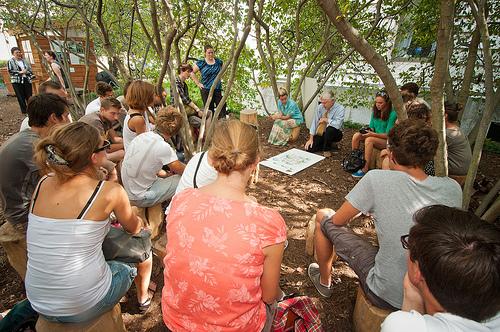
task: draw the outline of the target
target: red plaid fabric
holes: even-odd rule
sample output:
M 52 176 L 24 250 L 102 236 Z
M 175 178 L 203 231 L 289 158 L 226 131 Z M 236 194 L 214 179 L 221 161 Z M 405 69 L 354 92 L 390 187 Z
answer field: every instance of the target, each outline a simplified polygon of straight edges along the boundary
M 296 297 L 290 298 L 283 301 L 279 302 L 275 313 L 272 331 L 275 332 L 289 332 L 293 331 L 298 332 L 324 332 L 317 309 L 314 304 L 308 296 L 298 296 Z M 289 311 L 293 313 L 298 317 L 292 326 L 286 329 L 286 325 Z

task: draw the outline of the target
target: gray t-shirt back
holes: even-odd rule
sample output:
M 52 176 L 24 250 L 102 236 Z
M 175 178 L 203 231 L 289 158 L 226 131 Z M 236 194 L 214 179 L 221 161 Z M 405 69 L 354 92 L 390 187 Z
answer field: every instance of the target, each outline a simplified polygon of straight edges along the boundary
M 442 178 L 430 176 L 422 181 L 416 180 L 406 173 L 401 171 L 383 170 L 372 170 L 365 175 L 346 197 L 353 207 L 365 214 L 369 213 L 373 216 L 379 243 L 379 250 L 375 258 L 375 264 L 367 276 L 367 284 L 374 293 L 396 308 L 401 308 L 403 299 L 403 282 L 407 269 L 407 264 L 406 260 L 407 250 L 403 249 L 400 241 L 400 237 L 407 234 L 414 223 L 412 218 L 414 213 L 422 207 L 438 204 L 460 208 L 462 201 L 462 191 L 460 185 L 454 180 L 450 178 Z
M 39 167 L 33 159 L 34 155 L 34 145 L 42 138 L 39 134 L 29 129 L 25 129 L 14 135 L 0 147 L 0 158 L 1 162 L 0 169 L 0 195 L 2 207 L 6 220 L 12 224 L 27 223 L 30 202 L 36 185 L 40 179 L 39 171 Z

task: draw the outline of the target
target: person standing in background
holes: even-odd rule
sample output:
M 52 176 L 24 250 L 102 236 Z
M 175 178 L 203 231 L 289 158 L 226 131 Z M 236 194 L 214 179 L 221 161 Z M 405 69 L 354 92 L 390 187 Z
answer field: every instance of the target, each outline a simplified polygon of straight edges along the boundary
M 27 115 L 27 111 L 26 109 L 28 100 L 32 94 L 32 80 L 35 76 L 30 65 L 26 60 L 21 58 L 22 53 L 19 47 L 13 47 L 11 50 L 11 54 L 14 56 L 7 63 L 8 72 L 11 77 L 11 82 L 21 109 L 22 114 Z
M 44 54 L 45 59 L 48 61 L 54 73 L 57 82 L 58 82 L 66 88 L 70 88 L 68 83 L 64 72 L 61 65 L 57 60 L 57 56 L 55 52 L 51 51 L 45 51 Z M 51 80 L 50 76 L 48 80 L 46 81 Z
M 198 87 L 200 87 L 200 91 L 204 105 L 206 105 L 211 87 L 214 83 L 216 84 L 212 99 L 208 108 L 214 113 L 216 108 L 222 100 L 222 87 L 221 80 L 215 82 L 215 79 L 221 70 L 224 62 L 221 59 L 214 57 L 214 50 L 211 45 L 207 45 L 204 47 L 205 51 L 205 59 L 198 60 L 194 66 L 191 76 Z M 226 115 L 226 106 L 224 103 L 218 118 L 224 118 Z M 202 77 L 201 84 L 196 75 L 196 74 L 200 70 Z

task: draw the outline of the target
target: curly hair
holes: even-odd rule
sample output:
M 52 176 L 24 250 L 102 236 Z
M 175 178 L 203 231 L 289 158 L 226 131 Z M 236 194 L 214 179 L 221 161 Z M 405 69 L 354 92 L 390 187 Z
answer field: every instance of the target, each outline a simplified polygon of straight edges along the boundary
M 389 148 L 398 164 L 409 167 L 418 167 L 424 169 L 428 162 L 434 158 L 439 144 L 438 138 L 438 134 L 434 129 L 423 122 L 418 120 L 407 119 L 393 126 L 390 130 L 388 136 Z
M 163 134 L 169 136 L 173 136 L 177 134 L 180 130 L 183 124 L 183 117 L 181 113 L 171 106 L 169 104 L 168 106 L 161 108 L 157 113 L 155 128 L 159 130 Z
M 258 155 L 259 145 L 258 134 L 255 128 L 251 125 L 235 120 L 221 120 L 216 127 L 212 139 L 212 145 L 210 149 L 214 168 L 221 173 L 228 174 L 233 171 L 244 169 L 258 160 Z
M 95 91 L 100 97 L 105 96 L 107 92 L 113 92 L 113 89 L 111 85 L 105 82 L 97 82 L 95 86 Z
M 53 172 L 59 183 L 64 183 L 73 177 L 82 173 L 88 169 L 97 177 L 97 169 L 88 166 L 91 164 L 91 156 L 101 143 L 102 139 L 97 129 L 92 126 L 82 122 L 77 121 L 69 124 L 59 126 L 47 137 L 41 140 L 35 147 L 35 157 L 37 162 L 41 169 L 47 173 Z M 65 165 L 55 162 L 53 157 L 49 156 L 50 153 L 56 154 L 56 158 L 60 156 L 61 160 L 67 162 Z
M 425 104 L 415 100 L 412 101 L 408 102 L 405 105 L 405 106 L 407 113 L 408 118 L 411 119 L 420 120 L 424 122 L 430 126 L 432 125 L 432 114 L 430 108 L 425 105 Z

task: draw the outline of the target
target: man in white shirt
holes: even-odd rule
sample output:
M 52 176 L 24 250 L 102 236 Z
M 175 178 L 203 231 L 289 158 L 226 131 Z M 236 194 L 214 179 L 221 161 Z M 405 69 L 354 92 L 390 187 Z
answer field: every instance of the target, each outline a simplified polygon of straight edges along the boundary
M 150 207 L 161 203 L 171 198 L 174 194 L 184 170 L 185 165 L 178 160 L 175 152 L 167 142 L 170 137 L 177 134 L 182 126 L 183 122 L 182 115 L 170 105 L 158 111 L 156 122 L 155 130 L 145 132 L 139 135 L 132 140 L 126 151 L 122 166 L 121 174 L 123 185 L 132 204 L 138 207 Z M 169 176 L 166 171 L 162 169 L 163 165 L 167 165 L 171 171 L 177 174 Z
M 340 141 L 343 136 L 345 110 L 344 106 L 335 102 L 334 92 L 328 90 L 323 93 L 321 97 L 321 102 L 316 111 L 310 130 L 310 137 L 305 146 L 305 151 L 312 152 L 323 151 L 325 157 L 329 157 L 332 144 Z
M 415 225 L 411 228 L 409 234 L 401 237 L 402 248 L 408 249 L 407 258 L 408 271 L 404 281 L 404 297 L 402 310 L 390 314 L 382 325 L 382 332 L 403 331 L 426 331 L 431 332 L 464 331 L 500 331 L 500 228 L 481 219 L 470 212 L 435 204 L 420 210 L 414 216 Z
M 110 97 L 114 97 L 114 93 L 112 87 L 112 86 L 107 83 L 103 82 L 98 82 L 95 86 L 95 91 L 98 95 L 98 98 L 90 102 L 87 106 L 85 111 L 85 115 L 89 114 L 96 111 L 99 111 L 101 107 L 101 101 L 103 98 Z

